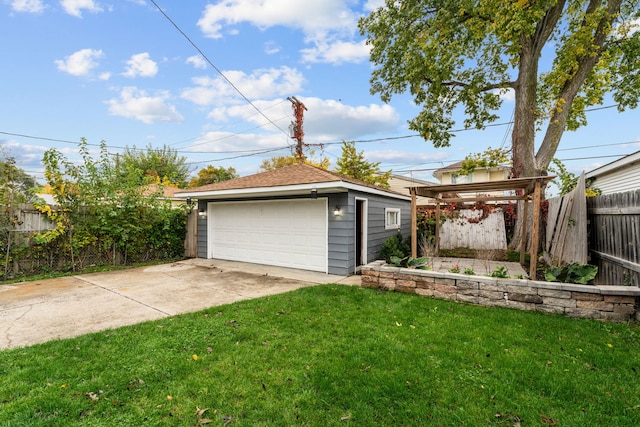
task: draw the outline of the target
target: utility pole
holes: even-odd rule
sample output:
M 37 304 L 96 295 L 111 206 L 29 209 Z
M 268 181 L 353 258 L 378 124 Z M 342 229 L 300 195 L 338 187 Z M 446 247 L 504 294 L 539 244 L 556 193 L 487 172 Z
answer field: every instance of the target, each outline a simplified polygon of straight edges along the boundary
M 295 121 L 292 121 L 290 126 L 291 134 L 291 138 L 297 140 L 296 148 L 296 152 L 295 156 L 298 162 L 303 162 L 305 158 L 303 151 L 304 144 L 303 139 L 304 135 L 303 126 L 303 121 L 304 111 L 307 110 L 306 106 L 294 96 L 286 98 L 292 103 Z

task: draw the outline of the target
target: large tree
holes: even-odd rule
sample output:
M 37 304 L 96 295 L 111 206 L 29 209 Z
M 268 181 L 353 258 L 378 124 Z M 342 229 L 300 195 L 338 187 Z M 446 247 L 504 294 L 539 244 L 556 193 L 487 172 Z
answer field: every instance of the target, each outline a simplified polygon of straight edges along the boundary
M 117 157 L 117 168 L 126 174 L 129 169 L 138 169 L 147 177 L 152 181 L 180 187 L 186 187 L 190 173 L 190 168 L 186 163 L 186 157 L 182 156 L 174 149 L 166 145 L 161 148 L 154 148 L 149 144 L 146 149 L 131 148 L 127 147 L 122 155 Z
M 502 102 L 500 94 L 512 89 L 516 94 L 512 140 L 513 176 L 536 176 L 544 174 L 556 151 L 565 130 L 574 130 L 586 123 L 585 108 L 604 103 L 606 94 L 611 94 L 619 109 L 636 108 L 640 97 L 640 41 L 638 0 L 523 0 L 515 1 L 493 0 L 386 0 L 385 5 L 360 20 L 359 27 L 371 48 L 370 58 L 375 67 L 372 73 L 371 90 L 387 102 L 395 95 L 409 91 L 422 110 L 408 125 L 438 147 L 449 146 L 452 133 L 454 109 L 461 106 L 465 114 L 464 127 L 481 129 L 499 117 L 495 114 Z M 539 149 L 534 150 L 537 130 L 542 131 Z
M 379 168 L 380 162 L 370 162 L 365 159 L 363 151 L 357 151 L 354 142 L 343 141 L 342 154 L 340 158 L 338 158 L 335 172 L 384 188 L 389 188 L 388 181 L 391 175 L 391 171 L 384 172 L 380 172 Z
M 222 166 L 217 167 L 210 165 L 198 171 L 197 177 L 192 178 L 188 186 L 192 188 L 232 179 L 240 177 L 236 171 L 235 168 L 231 167 L 225 168 Z

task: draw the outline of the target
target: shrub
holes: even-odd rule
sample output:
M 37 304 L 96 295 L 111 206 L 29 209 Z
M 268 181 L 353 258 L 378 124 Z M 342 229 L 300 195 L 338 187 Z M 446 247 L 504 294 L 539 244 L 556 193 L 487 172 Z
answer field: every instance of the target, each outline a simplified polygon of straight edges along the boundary
M 593 281 L 598 271 L 598 267 L 594 265 L 586 264 L 573 263 L 562 267 L 553 267 L 545 270 L 545 280 L 552 282 L 574 283 L 581 284 L 593 284 Z
M 388 263 L 392 262 L 390 257 L 395 256 L 399 258 L 403 258 L 411 255 L 410 239 L 403 239 L 402 234 L 398 232 L 397 234 L 393 236 L 388 238 L 383 244 L 381 251 L 378 258 L 384 260 Z

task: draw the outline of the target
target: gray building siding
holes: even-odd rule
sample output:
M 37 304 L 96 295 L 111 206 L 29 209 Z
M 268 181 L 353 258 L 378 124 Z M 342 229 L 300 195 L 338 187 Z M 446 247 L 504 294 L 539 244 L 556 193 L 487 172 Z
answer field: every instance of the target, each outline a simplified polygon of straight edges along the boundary
M 351 191 L 347 193 L 321 194 L 319 198 L 327 198 L 328 228 L 327 242 L 328 274 L 347 275 L 355 273 L 356 263 L 355 229 L 356 197 L 367 200 L 368 207 L 367 224 L 367 262 L 377 259 L 383 243 L 387 238 L 396 234 L 398 230 L 385 230 L 385 208 L 397 208 L 401 210 L 401 231 L 404 236 L 410 235 L 410 222 L 411 218 L 410 209 L 410 202 L 362 192 Z M 200 216 L 198 220 L 198 257 L 207 258 L 207 219 Z M 198 210 L 206 212 L 208 200 L 198 200 Z M 340 208 L 341 214 L 337 216 L 333 213 L 336 207 Z M 216 201 L 239 201 L 247 199 L 225 199 Z M 275 200 L 278 198 L 263 198 L 255 200 Z M 292 199 L 296 197 L 284 197 L 281 199 Z

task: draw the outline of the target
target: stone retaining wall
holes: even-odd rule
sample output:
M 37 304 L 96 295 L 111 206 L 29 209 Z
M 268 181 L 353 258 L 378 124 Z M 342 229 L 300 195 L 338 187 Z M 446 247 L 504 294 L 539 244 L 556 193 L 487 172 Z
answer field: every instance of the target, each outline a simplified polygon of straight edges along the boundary
M 417 294 L 423 296 L 490 306 L 497 306 L 559 314 L 570 316 L 622 322 L 632 320 L 640 320 L 638 309 L 640 302 L 640 288 L 627 286 L 598 286 L 497 278 L 401 268 L 387 266 L 383 261 L 377 261 L 362 267 L 362 287 L 376 288 Z

